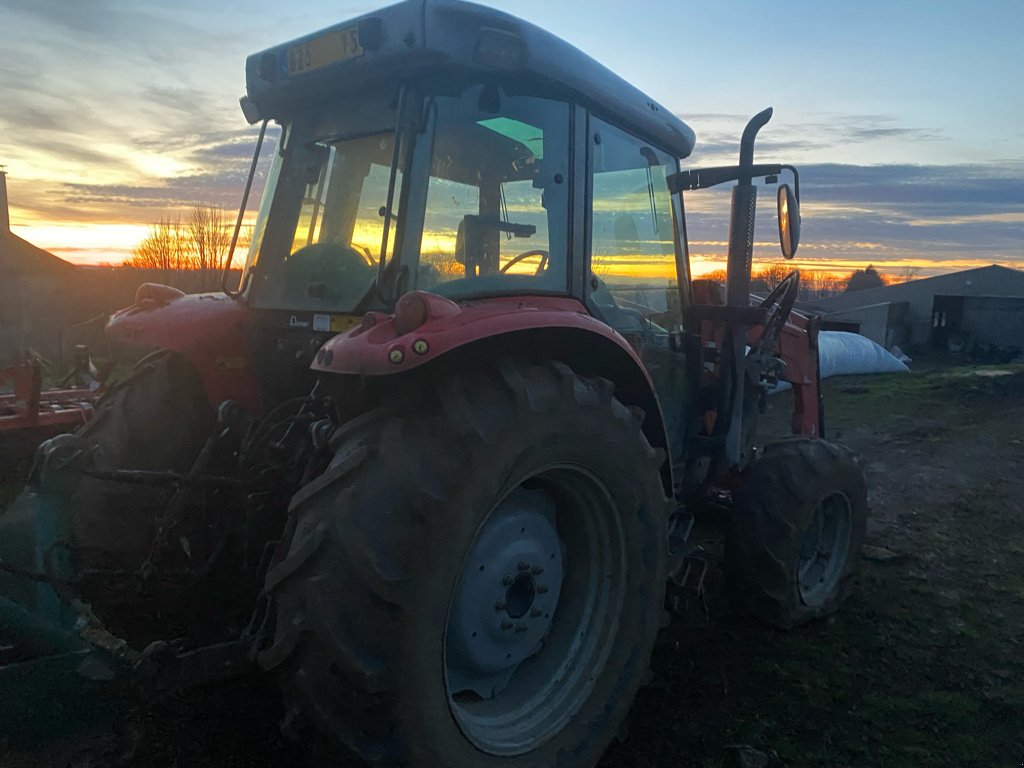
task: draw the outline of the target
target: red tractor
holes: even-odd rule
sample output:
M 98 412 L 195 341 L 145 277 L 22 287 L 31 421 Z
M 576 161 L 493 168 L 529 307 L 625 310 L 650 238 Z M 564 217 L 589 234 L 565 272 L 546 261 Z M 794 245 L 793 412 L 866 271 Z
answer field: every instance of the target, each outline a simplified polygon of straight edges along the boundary
M 743 132 L 738 166 L 680 171 L 695 135 L 679 118 L 573 47 L 512 15 L 455 0 L 410 0 L 249 57 L 243 110 L 250 121 L 282 126 L 240 286 L 219 295 L 189 295 L 150 284 L 108 324 L 111 338 L 155 348 L 130 378 L 107 392 L 87 426 L 40 447 L 30 493 L 36 512 L 6 515 L 0 534 L 0 617 L 69 631 L 35 643 L 34 655 L 9 642 L 8 682 L 41 660 L 40 645 L 89 662 L 91 680 L 131 676 L 161 690 L 250 669 L 250 661 L 281 678 L 288 731 L 332 749 L 351 748 L 369 762 L 415 766 L 593 766 L 621 724 L 645 675 L 658 629 L 694 570 L 688 543 L 696 502 L 715 488 L 732 492 L 724 569 L 742 606 L 776 625 L 791 626 L 835 610 L 848 591 L 866 525 L 863 471 L 850 451 L 823 440 L 815 322 L 791 312 L 800 279 L 796 271 L 760 302 L 749 295 L 757 185 L 789 171 L 797 183 L 778 188 L 779 231 L 783 255 L 792 257 L 799 235 L 797 171 L 789 165 L 753 163 L 754 139 L 772 111 L 755 116 Z M 683 193 L 734 182 L 726 290 L 690 275 Z M 762 447 L 754 441 L 759 407 L 780 379 L 793 385 L 793 435 Z

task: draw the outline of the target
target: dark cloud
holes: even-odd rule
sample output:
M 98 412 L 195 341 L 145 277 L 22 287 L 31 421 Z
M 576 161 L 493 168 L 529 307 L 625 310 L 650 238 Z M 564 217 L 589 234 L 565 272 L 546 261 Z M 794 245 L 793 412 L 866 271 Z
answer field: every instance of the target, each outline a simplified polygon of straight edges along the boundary
M 255 146 L 255 137 L 250 129 L 229 134 L 216 134 L 194 144 L 188 155 L 199 168 L 198 172 L 150 184 L 106 184 L 102 185 L 80 184 L 64 184 L 61 198 L 70 206 L 107 204 L 122 209 L 173 209 L 197 203 L 208 204 L 231 209 L 236 208 L 239 203 Z M 250 201 L 258 200 L 270 161 L 276 149 L 277 136 L 271 135 L 265 139 Z
M 835 165 L 828 164 L 808 165 L 801 168 L 802 191 L 812 199 L 853 203 L 898 204 L 943 204 L 951 206 L 974 204 L 1023 207 L 1024 200 L 1024 163 L 1002 166 L 979 165 L 949 166 L 892 165 L 874 166 Z
M 885 140 L 897 140 L 905 142 L 935 142 L 945 139 L 943 132 L 928 128 L 898 125 L 896 117 L 874 114 L 828 115 L 804 122 L 771 124 L 765 128 L 758 142 L 758 151 L 761 156 L 808 151 L 827 152 Z M 718 158 L 738 153 L 741 133 L 750 116 L 708 113 L 692 115 L 678 115 L 697 130 L 697 141 L 694 158 Z M 711 123 L 710 128 L 703 128 L 701 123 Z
M 866 127 L 846 126 L 833 132 L 838 139 L 860 143 L 886 138 L 899 138 L 911 141 L 933 141 L 942 139 L 944 135 L 935 131 L 913 128 L 887 127 Z
M 247 134 L 236 139 L 201 147 L 193 151 L 192 155 L 193 159 L 201 163 L 211 162 L 215 163 L 228 162 L 233 165 L 250 160 L 255 148 L 255 135 Z M 270 156 L 275 150 L 276 146 L 276 138 L 268 137 L 265 142 L 260 154 Z
M 163 212 L 188 206 L 194 203 L 208 204 L 229 209 L 237 207 L 245 180 L 245 169 L 236 173 L 202 173 L 179 177 L 161 184 L 145 185 L 101 185 L 71 184 L 65 185 L 62 199 L 69 206 L 87 205 L 92 206 L 99 204 L 125 209 L 158 209 Z M 254 196 L 258 196 L 263 184 L 254 184 Z M 153 217 L 141 214 L 137 219 L 145 220 Z
M 970 165 L 948 166 L 899 165 L 872 166 L 813 164 L 800 166 L 803 215 L 802 249 L 824 259 L 847 257 L 879 262 L 908 258 L 935 259 L 980 259 L 987 262 L 1024 262 L 1024 162 L 1002 165 Z M 687 193 L 688 225 L 691 239 L 719 243 L 727 238 L 729 208 L 728 189 Z M 771 243 L 775 236 L 774 200 L 767 189 L 760 195 L 756 240 Z M 721 245 L 698 248 L 699 253 L 723 253 Z

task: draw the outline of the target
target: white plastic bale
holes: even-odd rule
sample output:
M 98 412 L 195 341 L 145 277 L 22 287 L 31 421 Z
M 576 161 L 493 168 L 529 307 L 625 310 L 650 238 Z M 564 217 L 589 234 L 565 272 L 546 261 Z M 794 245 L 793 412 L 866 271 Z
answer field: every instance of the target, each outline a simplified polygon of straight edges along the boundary
M 837 375 L 845 375 L 904 372 L 909 370 L 908 366 L 878 344 L 871 340 L 856 333 L 833 331 L 821 331 L 819 335 L 819 364 L 822 378 Z
M 824 379 L 831 376 L 905 372 L 909 370 L 908 366 L 875 342 L 856 333 L 833 331 L 821 331 L 818 338 L 820 378 Z M 780 392 L 789 389 L 790 383 L 781 380 L 770 392 Z

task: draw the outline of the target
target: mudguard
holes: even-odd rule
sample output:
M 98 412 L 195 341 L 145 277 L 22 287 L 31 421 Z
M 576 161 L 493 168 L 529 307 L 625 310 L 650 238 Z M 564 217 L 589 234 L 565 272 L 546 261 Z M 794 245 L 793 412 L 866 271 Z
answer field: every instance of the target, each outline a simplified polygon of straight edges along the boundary
M 134 304 L 113 314 L 106 327 L 106 335 L 113 341 L 173 350 L 183 355 L 198 371 L 211 404 L 215 407 L 226 399 L 231 399 L 250 412 L 259 413 L 263 408 L 263 394 L 261 384 L 254 370 L 250 344 L 251 312 L 248 307 L 222 293 L 212 293 L 187 295 L 171 287 L 144 283 L 137 291 Z
M 360 325 L 327 341 L 318 352 L 311 368 L 318 373 L 362 376 L 383 376 L 412 370 L 441 359 L 455 350 L 479 345 L 484 352 L 495 347 L 530 354 L 542 353 L 564 361 L 582 375 L 604 377 L 615 383 L 617 397 L 626 405 L 639 407 L 647 414 L 642 427 L 651 445 L 669 452 L 663 416 L 650 375 L 631 345 L 617 332 L 588 313 L 584 305 L 575 299 L 559 297 L 523 296 L 498 297 L 459 303 L 427 292 L 418 291 L 404 295 L 398 302 L 393 315 L 369 312 Z M 667 495 L 672 493 L 671 461 L 664 461 L 662 473 Z

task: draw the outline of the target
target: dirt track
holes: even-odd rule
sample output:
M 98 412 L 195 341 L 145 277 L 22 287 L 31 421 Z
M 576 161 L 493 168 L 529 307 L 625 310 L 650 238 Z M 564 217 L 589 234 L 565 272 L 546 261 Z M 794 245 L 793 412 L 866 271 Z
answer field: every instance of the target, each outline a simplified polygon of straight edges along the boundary
M 717 593 L 720 579 L 710 579 L 710 625 L 700 629 L 674 625 L 662 637 L 654 662 L 655 680 L 636 700 L 624 741 L 614 743 L 600 767 L 629 768 L 736 765 L 726 745 L 742 743 L 777 752 L 786 766 L 996 767 L 1024 765 L 1024 373 L 1018 366 L 1011 375 L 979 376 L 967 370 L 831 381 L 827 388 L 830 436 L 861 451 L 868 472 L 872 517 L 859 586 L 840 615 L 789 633 L 766 629 L 733 615 Z M 278 713 L 273 691 L 255 683 L 194 692 L 111 728 L 105 720 L 81 733 L 50 738 L 27 751 L 0 743 L 0 766 L 106 766 L 291 768 L 303 764 L 276 732 Z M 785 401 L 772 401 L 765 425 L 784 425 Z M 119 754 L 126 743 L 136 745 L 130 755 Z M 357 768 L 354 761 L 340 763 L 338 768 Z

